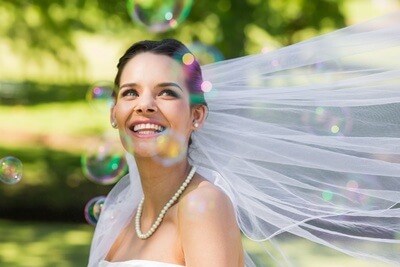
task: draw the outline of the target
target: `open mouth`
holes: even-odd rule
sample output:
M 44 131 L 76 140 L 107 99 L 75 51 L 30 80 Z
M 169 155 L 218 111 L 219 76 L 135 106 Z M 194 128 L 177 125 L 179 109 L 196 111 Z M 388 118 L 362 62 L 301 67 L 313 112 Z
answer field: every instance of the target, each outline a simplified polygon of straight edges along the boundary
M 130 126 L 130 130 L 137 134 L 142 135 L 148 135 L 157 134 L 163 132 L 166 128 L 160 125 L 151 123 L 139 123 L 141 124 L 137 124 L 131 127 Z

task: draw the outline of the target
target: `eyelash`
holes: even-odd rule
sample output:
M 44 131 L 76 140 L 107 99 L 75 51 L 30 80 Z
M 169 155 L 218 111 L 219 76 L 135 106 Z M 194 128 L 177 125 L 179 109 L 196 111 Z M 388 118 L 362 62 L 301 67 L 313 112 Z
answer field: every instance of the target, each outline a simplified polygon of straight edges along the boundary
M 167 95 L 170 96 L 171 96 L 175 98 L 179 98 L 179 94 L 174 91 L 170 89 L 164 89 L 166 90 L 162 90 L 159 94 L 161 96 L 165 93 L 169 94 Z
M 129 95 L 130 93 L 134 93 L 136 97 L 137 95 L 138 97 L 138 92 L 136 90 L 132 89 L 128 89 L 124 91 L 123 91 L 121 95 L 124 97 Z

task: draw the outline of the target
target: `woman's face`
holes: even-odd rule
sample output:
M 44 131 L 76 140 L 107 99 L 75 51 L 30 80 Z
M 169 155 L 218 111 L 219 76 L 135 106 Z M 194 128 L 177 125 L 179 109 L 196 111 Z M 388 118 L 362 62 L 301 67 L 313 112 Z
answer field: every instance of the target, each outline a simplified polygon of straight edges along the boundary
M 187 148 L 189 138 L 191 133 L 194 129 L 193 122 L 199 119 L 198 109 L 190 107 L 189 95 L 189 91 L 186 86 L 184 70 L 182 66 L 170 57 L 163 55 L 159 55 L 148 52 L 144 52 L 137 55 L 128 61 L 121 73 L 120 84 L 116 103 L 111 112 L 111 120 L 117 122 L 121 138 L 127 151 L 134 152 L 136 156 L 149 157 L 153 152 L 148 149 L 153 145 L 156 138 L 167 131 L 170 131 L 184 138 L 184 144 Z M 127 145 L 132 142 L 133 147 Z

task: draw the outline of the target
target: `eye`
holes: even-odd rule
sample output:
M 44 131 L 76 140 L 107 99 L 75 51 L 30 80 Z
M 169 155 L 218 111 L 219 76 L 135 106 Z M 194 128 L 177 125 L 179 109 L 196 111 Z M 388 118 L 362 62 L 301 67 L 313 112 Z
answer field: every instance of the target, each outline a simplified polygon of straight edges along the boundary
M 159 96 L 167 97 L 178 98 L 181 96 L 178 93 L 171 89 L 166 89 L 162 90 L 159 94 Z
M 121 93 L 122 98 L 123 97 L 127 97 L 125 96 L 133 97 L 137 97 L 139 95 L 137 91 L 134 89 L 127 89 L 125 90 Z

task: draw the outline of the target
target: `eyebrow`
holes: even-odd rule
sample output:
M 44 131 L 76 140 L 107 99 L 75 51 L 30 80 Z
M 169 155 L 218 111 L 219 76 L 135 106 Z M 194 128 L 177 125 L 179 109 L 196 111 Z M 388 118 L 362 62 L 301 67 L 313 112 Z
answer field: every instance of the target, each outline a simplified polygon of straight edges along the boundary
M 125 83 L 127 84 L 124 84 L 118 88 L 121 89 L 125 87 L 134 87 L 138 85 L 135 83 Z
M 179 88 L 182 92 L 183 90 L 177 83 L 171 82 L 163 82 L 165 83 L 160 83 L 155 86 L 158 87 L 164 87 L 173 86 Z M 123 84 L 119 89 L 121 89 L 125 87 L 134 87 L 138 85 L 137 83 L 125 83 L 127 84 Z
M 157 87 L 164 87 L 173 86 L 179 88 L 182 92 L 183 90 L 177 83 L 169 82 L 165 82 L 167 83 L 163 83 L 157 84 Z

